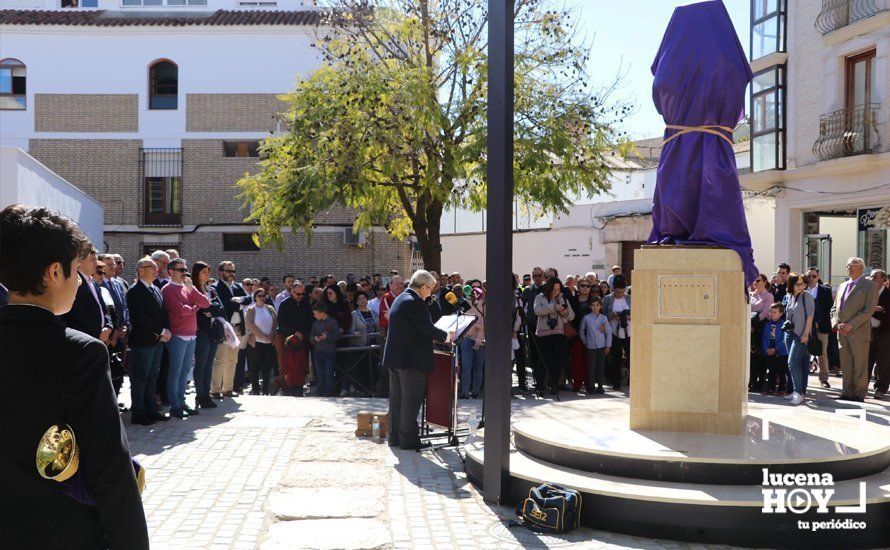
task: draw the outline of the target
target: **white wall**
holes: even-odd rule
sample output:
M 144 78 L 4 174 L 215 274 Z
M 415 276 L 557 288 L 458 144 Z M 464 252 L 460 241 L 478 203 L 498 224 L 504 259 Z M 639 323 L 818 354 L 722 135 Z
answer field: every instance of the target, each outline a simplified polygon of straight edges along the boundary
M 27 147 L 27 139 L 34 136 L 34 93 L 77 94 L 139 94 L 139 133 L 39 133 L 41 138 L 139 138 L 156 141 L 145 144 L 150 147 L 179 146 L 175 140 L 185 137 L 217 137 L 212 134 L 185 131 L 187 93 L 283 93 L 293 90 L 298 75 L 307 75 L 321 64 L 311 44 L 314 40 L 314 27 L 99 27 L 27 27 L 8 25 L 0 27 L 0 58 L 17 58 L 27 66 L 27 111 L 0 111 L 0 144 Z M 148 110 L 148 66 L 160 57 L 170 59 L 179 66 L 179 109 L 170 111 Z M 260 137 L 255 132 L 243 137 Z M 226 136 L 237 137 L 230 132 Z
M 59 212 L 77 222 L 98 249 L 103 249 L 103 235 L 104 211 L 98 202 L 53 172 L 20 149 L 9 147 L 0 147 L 0 209 L 15 203 L 38 207 L 45 207 Z
M 512 271 L 521 275 L 529 272 L 536 266 L 557 268 L 561 276 L 570 273 L 587 273 L 597 258 L 603 258 L 603 248 L 596 234 L 588 229 L 573 228 L 569 229 L 521 232 L 513 234 L 513 254 Z M 442 236 L 442 270 L 449 272 L 459 271 L 465 278 L 472 277 L 485 279 L 485 233 Z
M 759 271 L 769 276 L 774 272 L 777 261 L 775 254 L 775 199 L 771 197 L 756 197 L 744 199 L 745 214 L 754 253 L 755 264 Z

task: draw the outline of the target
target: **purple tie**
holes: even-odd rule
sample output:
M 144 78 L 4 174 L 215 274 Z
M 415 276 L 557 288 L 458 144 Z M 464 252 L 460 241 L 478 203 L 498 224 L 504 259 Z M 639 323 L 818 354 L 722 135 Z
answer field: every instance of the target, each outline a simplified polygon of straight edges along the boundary
M 99 306 L 100 320 L 100 328 L 104 328 L 105 324 L 105 319 L 103 313 L 102 314 L 103 306 L 101 300 L 99 297 L 94 281 L 90 278 L 88 281 L 88 285 L 96 301 Z
M 840 306 L 843 308 L 846 300 L 849 296 L 856 285 L 857 284 L 852 281 L 848 285 L 842 297 Z

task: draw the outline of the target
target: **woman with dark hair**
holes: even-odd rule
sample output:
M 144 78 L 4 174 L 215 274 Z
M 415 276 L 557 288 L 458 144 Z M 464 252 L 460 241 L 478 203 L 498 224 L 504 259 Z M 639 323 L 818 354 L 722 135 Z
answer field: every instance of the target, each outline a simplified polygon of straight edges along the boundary
M 539 358 L 543 361 L 545 368 L 540 370 L 549 374 L 549 386 L 553 395 L 557 394 L 557 385 L 561 379 L 568 356 L 568 341 L 565 334 L 565 325 L 570 323 L 574 318 L 574 312 L 563 294 L 563 285 L 557 277 L 551 277 L 546 282 L 541 292 L 534 299 L 534 311 L 537 317 L 536 336 Z M 543 396 L 544 380 L 537 380 L 538 396 Z
M 751 318 L 751 350 L 749 384 L 749 390 L 756 392 L 766 391 L 767 387 L 765 359 L 762 350 L 763 329 L 769 316 L 769 310 L 774 298 L 769 289 L 769 283 L 767 277 L 760 273 L 752 284 L 752 290 L 749 296 L 749 300 L 752 317 Z
M 336 321 L 343 334 L 350 334 L 352 325 L 352 310 L 341 290 L 339 285 L 332 284 L 325 288 L 322 298 L 322 303 L 326 306 L 328 315 Z M 334 380 L 334 388 L 339 381 L 341 388 L 340 396 L 344 396 L 348 395 L 352 388 L 348 378 L 342 376 L 344 359 L 344 353 L 337 353 L 335 361 Z M 336 343 L 336 348 L 348 347 L 349 343 L 349 339 L 341 338 Z
M 254 291 L 252 304 L 245 311 L 245 319 L 248 342 L 248 365 L 251 373 L 252 395 L 269 395 L 272 374 L 277 364 L 276 352 L 273 344 L 278 325 L 276 312 L 273 306 L 266 302 L 269 296 L 265 289 L 259 288 Z M 262 374 L 262 384 L 259 383 Z
M 225 318 L 225 308 L 215 290 L 208 282 L 210 275 L 210 268 L 208 264 L 198 260 L 193 266 L 191 273 L 191 278 L 196 289 L 207 297 L 210 302 L 210 306 L 196 311 L 197 327 L 195 350 L 194 379 L 196 391 L 196 408 L 214 408 L 218 406 L 211 400 L 210 391 L 212 368 L 219 343 L 221 325 L 217 328 L 213 327 L 215 317 Z M 214 328 L 217 332 L 214 336 Z
M 573 391 L 578 392 L 583 384 L 587 393 L 591 395 L 592 389 L 587 374 L 587 350 L 584 343 L 579 336 L 581 320 L 590 311 L 591 285 L 587 278 L 579 278 L 576 288 L 576 294 L 571 297 L 570 303 L 574 313 L 574 318 L 571 324 L 575 330 L 575 336 L 570 339 L 571 371 L 566 375 L 571 375 Z
M 610 284 L 606 281 L 600 281 L 599 285 L 600 287 L 601 293 L 603 298 L 611 293 L 611 288 Z
M 605 297 L 600 286 L 599 281 L 594 281 L 596 282 L 591 282 L 590 291 L 590 298 L 597 297 L 601 299 Z
M 790 273 L 787 282 L 786 325 L 781 326 L 785 334 L 785 343 L 789 353 L 788 360 L 788 368 L 793 386 L 793 392 L 785 399 L 790 399 L 792 405 L 798 405 L 803 402 L 806 392 L 810 356 L 807 345 L 811 336 L 815 311 L 815 301 L 811 294 L 806 291 L 807 283 L 806 278 L 798 273 Z
M 357 347 L 364 347 L 378 344 L 379 322 L 377 316 L 368 306 L 369 301 L 366 293 L 360 291 L 355 293 L 354 298 L 356 307 L 352 312 L 352 323 L 351 328 L 352 332 L 351 345 Z M 360 384 L 369 389 L 374 387 L 373 373 L 377 371 L 377 362 L 369 363 L 375 355 L 368 355 L 367 360 L 363 361 L 363 365 L 367 364 L 368 368 L 361 366 L 353 370 L 353 376 Z M 356 351 L 351 353 L 350 364 L 357 364 L 362 360 L 362 356 L 367 351 Z M 355 395 L 359 388 L 353 388 L 352 394 Z

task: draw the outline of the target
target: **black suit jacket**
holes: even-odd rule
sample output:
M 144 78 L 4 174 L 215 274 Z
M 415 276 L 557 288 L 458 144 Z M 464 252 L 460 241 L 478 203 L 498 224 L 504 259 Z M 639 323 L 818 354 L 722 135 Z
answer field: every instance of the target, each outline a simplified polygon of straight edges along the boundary
M 310 335 L 314 318 L 309 298 L 305 296 L 298 302 L 291 295 L 280 303 L 278 314 L 278 323 L 277 332 L 287 337 L 299 331 L 306 339 Z
M 393 369 L 415 370 L 428 373 L 434 369 L 433 353 L 433 340 L 445 340 L 449 334 L 433 325 L 426 302 L 413 290 L 408 289 L 396 298 L 390 309 L 389 325 L 383 360 L 384 366 Z
M 98 339 L 104 327 L 113 328 L 113 323 L 110 315 L 101 301 L 97 302 L 89 286 L 89 280 L 85 275 L 78 273 L 81 278 L 81 283 L 78 288 L 72 309 L 66 314 L 62 316 L 64 322 L 68 327 L 84 333 Z M 103 320 L 101 326 L 99 321 L 100 315 Z
M 145 285 L 141 282 L 137 282 L 126 292 L 126 300 L 130 314 L 132 326 L 128 338 L 129 347 L 147 347 L 156 345 L 164 328 L 169 328 L 167 312 L 162 300 L 160 304 Z
M 817 296 L 815 301 L 816 307 L 816 311 L 814 321 L 820 333 L 827 334 L 831 332 L 831 323 L 830 312 L 833 305 L 833 300 L 831 288 L 823 284 L 818 284 Z
M 0 308 L 0 378 L 15 388 L 0 400 L 0 440 L 4 449 L 0 454 L 0 547 L 12 550 L 40 548 L 103 549 L 149 549 L 147 526 L 130 456 L 126 434 L 122 425 L 109 371 L 107 347 L 99 341 L 65 326 L 62 319 L 37 306 L 12 305 Z M 73 429 L 80 453 L 78 475 L 82 475 L 97 504 L 91 507 L 80 503 L 61 492 L 58 482 L 40 478 L 35 463 L 37 445 L 44 432 L 54 423 L 66 423 Z
M 226 319 L 230 322 L 235 311 L 239 309 L 239 305 L 232 302 L 231 299 L 234 297 L 242 297 L 247 295 L 241 284 L 234 282 L 231 291 L 227 284 L 221 280 L 219 280 L 215 283 L 214 287 L 219 297 L 226 312 Z

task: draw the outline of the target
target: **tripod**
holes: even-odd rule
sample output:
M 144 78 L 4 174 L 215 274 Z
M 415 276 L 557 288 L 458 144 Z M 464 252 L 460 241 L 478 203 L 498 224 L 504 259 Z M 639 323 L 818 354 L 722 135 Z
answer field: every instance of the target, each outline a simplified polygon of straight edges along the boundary
M 535 349 L 535 353 L 543 368 L 545 376 L 545 382 L 553 391 L 557 402 L 561 400 L 558 387 L 554 384 L 549 366 L 544 358 L 539 345 L 537 335 L 532 339 L 532 344 Z M 536 384 L 537 386 L 537 379 Z

